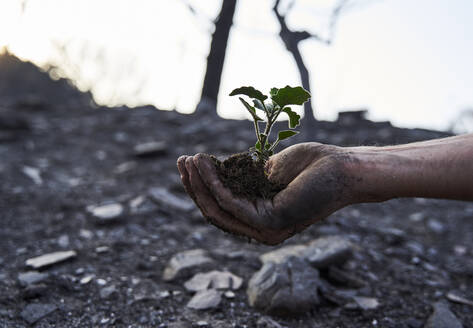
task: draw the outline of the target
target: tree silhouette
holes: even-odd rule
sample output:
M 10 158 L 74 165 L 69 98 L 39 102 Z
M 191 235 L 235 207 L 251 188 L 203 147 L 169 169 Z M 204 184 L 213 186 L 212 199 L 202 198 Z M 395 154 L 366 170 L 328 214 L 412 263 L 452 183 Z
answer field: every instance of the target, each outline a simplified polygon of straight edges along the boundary
M 314 126 L 316 121 L 313 111 L 312 102 L 314 95 L 310 85 L 310 76 L 299 49 L 299 43 L 304 40 L 311 38 L 323 43 L 324 44 L 329 45 L 333 42 L 335 26 L 339 16 L 343 8 L 349 0 L 339 0 L 332 11 L 329 28 L 329 34 L 327 38 L 324 38 L 316 34 L 312 34 L 307 31 L 293 31 L 288 28 L 286 21 L 287 13 L 288 15 L 294 4 L 293 0 L 284 14 L 279 11 L 280 0 L 276 0 L 273 7 L 273 11 L 279 23 L 280 27 L 279 35 L 286 48 L 292 55 L 296 63 L 300 75 L 302 86 L 312 94 L 312 99 L 308 101 L 304 104 L 304 127 L 309 128 Z
M 196 113 L 216 113 L 216 107 L 222 73 L 227 46 L 228 39 L 231 27 L 233 23 L 233 18 L 236 6 L 237 0 L 223 0 L 222 6 L 219 14 L 215 22 L 215 29 L 212 38 L 209 54 L 207 58 L 207 66 L 204 79 L 201 97 L 196 109 Z

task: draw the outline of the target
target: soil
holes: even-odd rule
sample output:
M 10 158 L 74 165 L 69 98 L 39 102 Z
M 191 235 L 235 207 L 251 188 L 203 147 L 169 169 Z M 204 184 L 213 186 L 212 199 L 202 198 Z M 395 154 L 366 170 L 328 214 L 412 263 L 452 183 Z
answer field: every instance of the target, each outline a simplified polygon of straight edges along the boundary
M 53 81 L 32 65 L 7 56 L 0 57 L 0 327 L 196 327 L 198 321 L 205 321 L 213 328 L 257 327 L 257 322 L 264 314 L 249 306 L 245 290 L 249 279 L 261 266 L 258 256 L 276 248 L 252 243 L 225 233 L 208 224 L 195 207 L 175 206 L 157 201 L 152 197 L 151 188 L 162 188 L 187 204 L 192 204 L 182 186 L 176 167 L 176 159 L 182 154 L 208 153 L 223 156 L 247 150 L 255 140 L 250 122 L 181 114 L 176 111 L 161 111 L 149 106 L 131 109 L 122 107 L 112 109 L 95 106 L 87 95 L 72 88 L 67 81 Z M 356 245 L 354 257 L 342 268 L 365 282 L 365 287 L 357 289 L 335 286 L 345 293 L 377 298 L 381 304 L 378 309 L 362 311 L 324 300 L 318 307 L 296 318 L 272 318 L 284 327 L 354 327 L 423 327 L 432 312 L 432 305 L 440 300 L 449 302 L 449 307 L 466 328 L 472 327 L 473 313 L 471 306 L 448 301 L 446 295 L 453 290 L 473 300 L 473 202 L 415 199 L 394 200 L 377 204 L 360 204 L 345 208 L 288 240 L 283 245 L 304 243 L 324 235 L 343 235 Z M 197 248 L 205 249 L 214 260 L 217 269 L 230 271 L 244 279 L 244 286 L 236 291 L 233 299 L 224 298 L 217 308 L 207 311 L 194 311 L 185 306 L 192 296 L 183 286 L 186 279 L 167 282 L 162 279 L 162 273 L 170 258 L 178 252 Z M 447 132 L 397 128 L 386 122 L 373 122 L 362 119 L 345 119 L 332 122 L 317 122 L 312 135 L 302 133 L 290 142 L 310 140 L 340 145 L 372 145 L 397 144 L 447 136 Z M 25 260 L 47 253 L 74 249 L 78 254 L 71 260 L 42 269 L 48 277 L 33 288 L 23 286 L 18 280 L 20 274 L 29 270 Z M 114 220 L 100 221 L 90 215 L 89 206 L 112 203 L 121 203 L 125 212 Z M 57 309 L 30 326 L 21 314 L 32 304 Z M 161 142 L 161 149 L 148 157 L 136 157 L 135 146 L 150 141 Z M 109 298 L 105 289 L 112 286 L 116 289 Z M 221 138 L 231 130 L 233 138 Z M 31 175 L 32 169 L 37 169 L 38 176 Z
M 241 153 L 232 155 L 222 162 L 215 158 L 215 162 L 220 179 L 225 187 L 229 188 L 234 194 L 251 200 L 255 200 L 259 198 L 271 199 L 286 186 L 280 184 L 274 183 L 268 180 L 265 172 L 264 163 L 260 161 L 254 160 L 248 152 Z

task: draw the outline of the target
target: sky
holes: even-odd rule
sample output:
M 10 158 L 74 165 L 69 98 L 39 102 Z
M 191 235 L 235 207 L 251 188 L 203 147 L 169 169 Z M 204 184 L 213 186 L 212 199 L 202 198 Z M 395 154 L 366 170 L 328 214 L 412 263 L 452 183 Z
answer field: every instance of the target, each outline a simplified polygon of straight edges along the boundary
M 175 109 L 184 113 L 192 113 L 199 99 L 214 20 L 222 2 L 218 0 L 195 1 L 174 0 L 28 0 L 21 15 L 21 0 L 0 0 L 0 48 L 6 45 L 11 52 L 44 67 L 51 63 L 61 68 L 52 75 L 65 75 L 75 80 L 81 90 L 91 89 L 97 102 L 108 105 L 125 104 L 129 105 L 152 104 L 161 109 Z M 343 13 L 337 25 L 334 44 L 329 47 L 311 39 L 301 42 L 301 50 L 310 72 L 315 114 L 318 119 L 335 120 L 338 110 L 370 109 L 370 119 L 389 120 L 399 126 L 447 129 L 460 112 L 473 106 L 473 19 L 473 0 L 351 0 L 352 5 Z M 278 37 L 279 26 L 271 10 L 273 0 L 239 0 L 229 41 L 219 97 L 218 111 L 221 116 L 231 118 L 245 118 L 247 114 L 236 99 L 227 96 L 232 89 L 244 85 L 252 85 L 264 91 L 276 86 L 301 85 L 294 61 Z M 335 0 L 297 0 L 288 17 L 288 27 L 307 30 L 325 36 L 328 32 L 328 17 Z M 197 16 L 188 11 L 187 2 L 196 9 Z

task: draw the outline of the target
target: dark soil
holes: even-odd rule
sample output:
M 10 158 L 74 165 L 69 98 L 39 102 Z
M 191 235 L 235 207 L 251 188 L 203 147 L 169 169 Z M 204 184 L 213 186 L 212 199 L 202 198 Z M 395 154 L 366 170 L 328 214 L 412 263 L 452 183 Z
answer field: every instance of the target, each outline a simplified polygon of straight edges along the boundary
M 245 152 L 244 153 L 234 154 L 222 162 L 215 158 L 216 167 L 220 178 L 224 186 L 228 188 L 236 195 L 241 196 L 250 200 L 255 200 L 259 198 L 271 199 L 286 186 L 274 183 L 268 180 L 265 172 L 264 163 L 253 159 L 249 153 Z
M 52 81 L 32 65 L 0 55 L 0 327 L 147 327 L 190 328 L 203 319 L 213 328 L 257 327 L 257 321 L 264 314 L 249 306 L 245 290 L 249 279 L 261 266 L 258 256 L 275 248 L 252 243 L 225 233 L 207 223 L 197 208 L 175 207 L 151 198 L 150 187 L 163 188 L 184 202 L 193 204 L 183 189 L 176 167 L 176 160 L 181 154 L 210 153 L 220 157 L 247 150 L 254 141 L 254 133 L 250 122 L 180 114 L 175 111 L 160 111 L 150 106 L 131 109 L 122 107 L 111 109 L 93 106 L 87 96 L 73 89 L 64 81 Z M 342 235 L 357 245 L 354 257 L 342 268 L 365 282 L 365 287 L 339 289 L 345 293 L 377 298 L 381 305 L 378 309 L 364 311 L 326 301 L 298 318 L 274 318 L 282 327 L 366 328 L 423 327 L 432 312 L 432 305 L 439 300 L 447 301 L 446 296 L 450 291 L 456 291 L 473 300 L 473 203 L 441 200 L 415 199 L 399 199 L 377 204 L 361 204 L 345 208 L 288 240 L 283 245 L 303 243 L 325 235 Z M 194 311 L 185 306 L 192 296 L 183 286 L 185 279 L 167 282 L 162 279 L 163 270 L 171 257 L 178 252 L 197 248 L 205 249 L 216 263 L 216 269 L 230 271 L 244 279 L 244 286 L 235 292 L 235 299 L 224 298 L 216 310 Z M 370 145 L 397 144 L 447 136 L 446 132 L 397 128 L 386 122 L 373 122 L 361 119 L 346 119 L 333 122 L 318 122 L 309 140 L 340 145 Z M 23 287 L 18 280 L 19 274 L 31 270 L 24 264 L 27 259 L 47 253 L 75 249 L 77 256 L 69 261 L 42 269 L 49 276 L 34 287 Z M 99 223 L 87 210 L 90 205 L 118 202 L 126 209 L 118 219 Z M 20 313 L 33 304 L 57 308 L 32 325 L 25 321 Z M 471 306 L 448 301 L 450 308 L 466 328 L 472 327 L 473 313 Z M 150 157 L 136 157 L 134 146 L 149 141 L 164 142 L 164 148 Z M 104 296 L 104 288 L 114 286 L 116 292 L 110 297 Z M 37 168 L 41 180 L 33 179 L 26 173 Z M 222 138 L 228 131 L 232 131 L 232 138 Z M 302 133 L 297 141 L 308 140 Z

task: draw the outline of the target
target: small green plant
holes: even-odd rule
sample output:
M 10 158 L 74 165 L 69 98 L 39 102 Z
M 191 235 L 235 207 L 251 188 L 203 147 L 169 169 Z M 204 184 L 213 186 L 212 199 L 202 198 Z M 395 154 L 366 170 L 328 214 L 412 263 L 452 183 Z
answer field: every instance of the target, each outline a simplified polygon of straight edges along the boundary
M 292 130 L 300 124 L 300 116 L 287 105 L 301 105 L 307 101 L 310 97 L 310 93 L 301 87 L 293 87 L 287 86 L 283 88 L 272 88 L 270 91 L 270 97 L 271 101 L 266 101 L 269 97 L 253 87 L 248 87 L 241 87 L 234 90 L 230 93 L 230 96 L 240 95 L 244 95 L 252 99 L 253 106 L 240 96 L 239 99 L 251 115 L 253 119 L 257 141 L 254 147 L 249 149 L 256 155 L 258 161 L 266 162 L 273 153 L 275 148 L 280 141 L 288 138 L 297 134 L 299 132 Z M 277 118 L 282 112 L 286 113 L 289 118 L 288 125 L 291 130 L 287 130 L 279 131 L 277 139 L 271 144 L 269 137 L 272 128 Z M 263 111 L 266 119 L 263 119 L 258 115 L 257 110 Z M 265 124 L 264 129 L 260 129 L 259 123 L 263 121 Z

